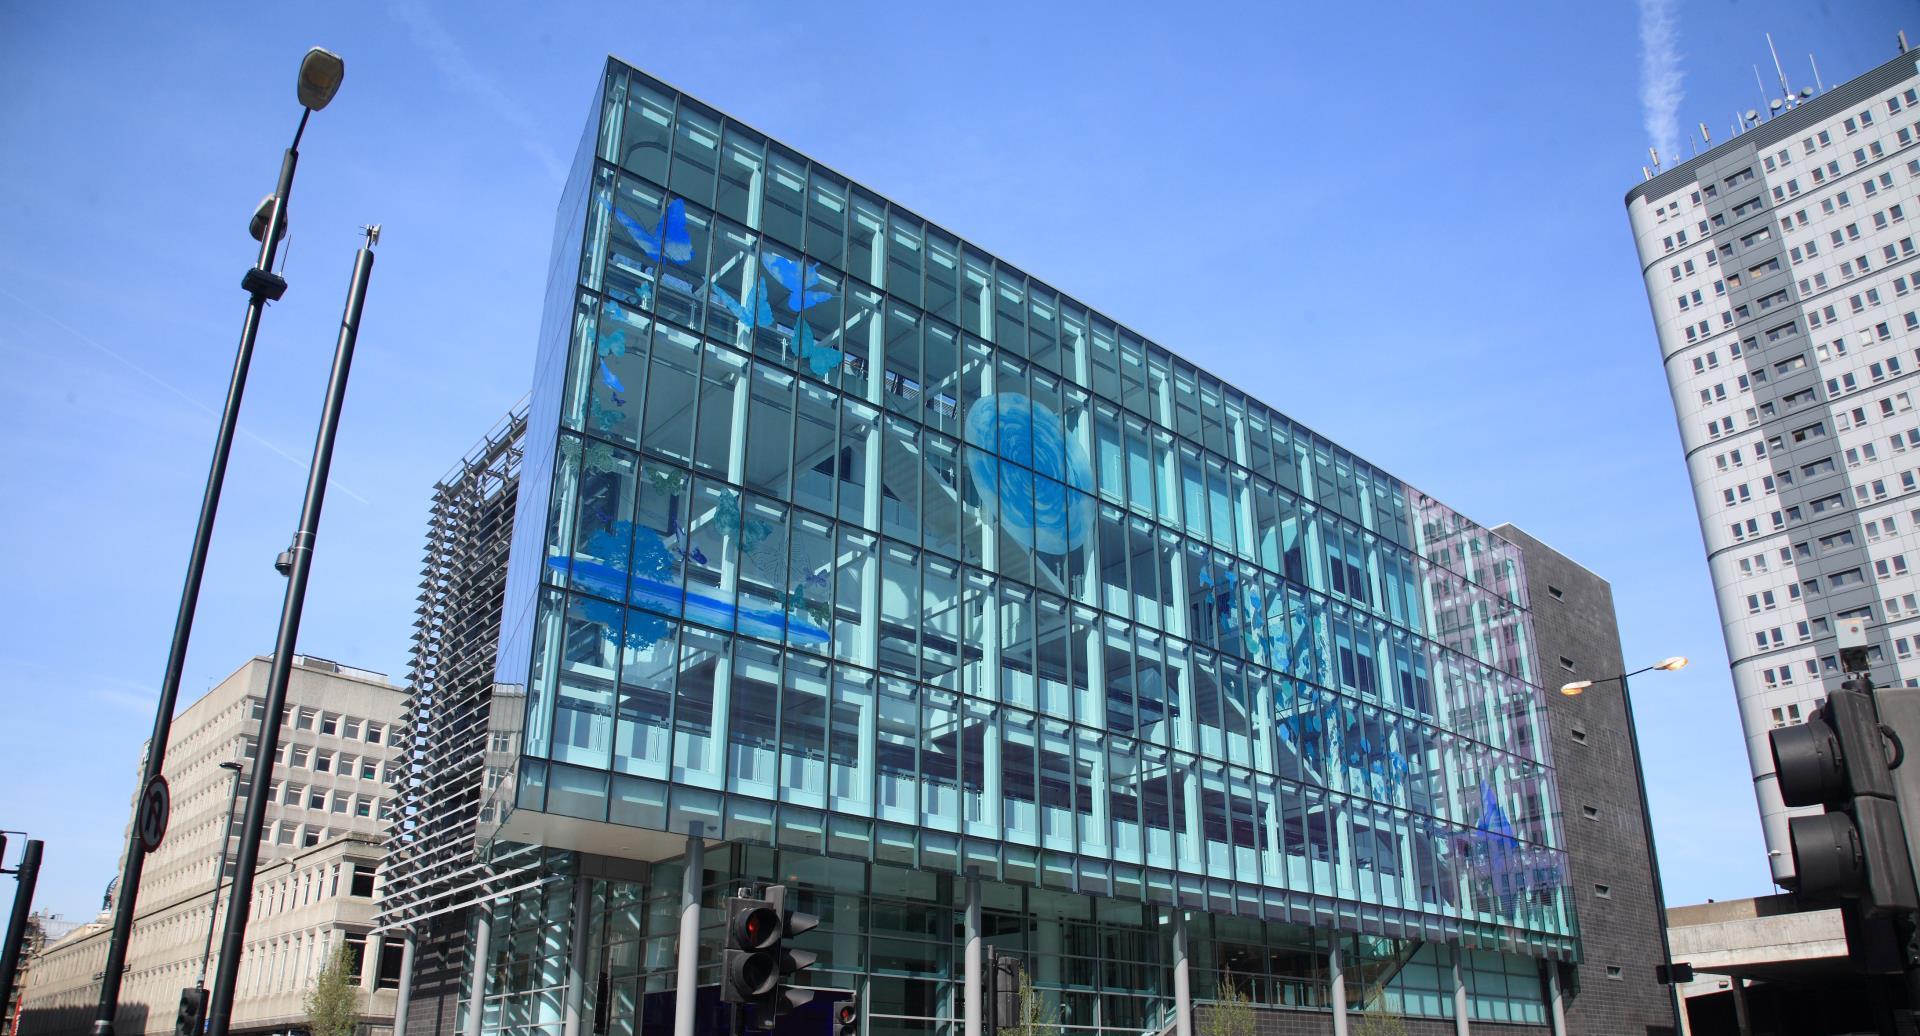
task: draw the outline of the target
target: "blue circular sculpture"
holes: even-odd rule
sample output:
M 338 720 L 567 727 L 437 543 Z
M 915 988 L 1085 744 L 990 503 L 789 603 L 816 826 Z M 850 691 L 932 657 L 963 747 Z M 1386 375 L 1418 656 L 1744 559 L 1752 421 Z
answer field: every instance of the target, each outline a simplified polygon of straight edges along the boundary
M 975 449 L 968 451 L 968 468 L 983 504 L 1015 539 L 1032 543 L 1037 551 L 1058 556 L 1078 547 L 1085 540 L 1093 520 L 1092 496 L 1068 493 L 1066 486 L 1091 495 L 1093 483 L 1090 463 L 1079 445 L 1065 438 L 1060 417 L 1021 393 L 1002 393 L 981 398 L 969 410 L 965 424 L 965 438 Z M 1013 462 L 1003 465 L 994 455 Z

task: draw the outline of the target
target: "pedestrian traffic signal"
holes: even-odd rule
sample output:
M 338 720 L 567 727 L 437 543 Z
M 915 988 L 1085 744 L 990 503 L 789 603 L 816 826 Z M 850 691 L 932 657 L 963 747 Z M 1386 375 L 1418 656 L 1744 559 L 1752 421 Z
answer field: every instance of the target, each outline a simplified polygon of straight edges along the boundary
M 182 989 L 176 1017 L 175 1036 L 200 1036 L 202 1030 L 208 996 L 208 990 L 200 987 L 190 987 Z
M 835 1036 L 859 1036 L 859 1018 L 860 1014 L 857 992 L 836 1005 L 834 1013 Z
M 1789 819 L 1789 838 L 1800 893 L 1804 896 L 1858 899 L 1869 914 L 1920 908 L 1881 725 L 1874 710 L 1871 681 L 1864 676 L 1844 683 L 1805 723 L 1772 730 L 1770 742 L 1779 789 L 1787 806 L 1825 806 L 1823 813 Z
M 743 897 L 730 897 L 726 902 L 727 925 L 723 963 L 722 1002 L 741 1004 L 755 1003 L 774 989 L 778 975 L 779 915 L 766 899 Z

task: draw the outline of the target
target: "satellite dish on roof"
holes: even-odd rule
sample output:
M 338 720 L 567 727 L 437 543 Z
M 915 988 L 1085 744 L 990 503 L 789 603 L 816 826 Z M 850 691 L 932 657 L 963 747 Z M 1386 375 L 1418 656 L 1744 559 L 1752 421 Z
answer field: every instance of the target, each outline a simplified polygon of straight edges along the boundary
M 1759 114 L 1756 110 L 1750 109 L 1745 114 L 1744 119 L 1750 123 L 1757 122 L 1759 118 Z
M 1769 107 L 1771 111 L 1776 112 L 1780 111 L 1783 106 L 1783 100 L 1776 98 L 1771 101 Z

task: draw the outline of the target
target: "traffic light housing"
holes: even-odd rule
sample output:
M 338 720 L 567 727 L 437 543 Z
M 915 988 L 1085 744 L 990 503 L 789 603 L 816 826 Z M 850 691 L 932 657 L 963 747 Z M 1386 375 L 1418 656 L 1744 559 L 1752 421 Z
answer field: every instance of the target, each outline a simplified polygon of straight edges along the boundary
M 1026 1022 L 1021 1016 L 1020 993 L 1021 965 L 1019 957 L 1003 953 L 993 946 L 987 946 L 985 966 L 987 983 L 985 1011 L 986 1029 L 989 1034 L 1022 1026 Z
M 780 919 L 772 904 L 764 898 L 737 896 L 726 900 L 727 918 L 721 996 L 722 1002 L 738 1004 L 758 1002 L 776 986 L 778 975 L 778 951 Z
M 813 990 L 791 988 L 791 982 L 818 958 L 814 952 L 786 948 L 785 940 L 818 927 L 818 917 L 786 909 L 786 887 L 777 885 L 768 887 L 760 896 L 735 896 L 726 901 L 727 919 L 721 994 L 722 1002 L 753 1006 L 753 1026 L 764 1031 L 774 1028 L 778 1017 L 813 1000 Z
M 1864 677 L 1847 682 L 1802 724 L 1772 730 L 1769 740 L 1782 799 L 1788 806 L 1823 806 L 1826 813 L 1789 818 L 1789 836 L 1800 893 L 1808 897 L 1858 899 L 1868 914 L 1920 909 L 1881 726 L 1871 696 L 1871 682 Z
M 175 1032 L 176 1036 L 201 1036 L 209 991 L 200 987 L 182 988 L 176 1019 Z
M 858 994 L 854 993 L 834 1006 L 834 1036 L 859 1036 L 859 1022 L 860 1014 Z

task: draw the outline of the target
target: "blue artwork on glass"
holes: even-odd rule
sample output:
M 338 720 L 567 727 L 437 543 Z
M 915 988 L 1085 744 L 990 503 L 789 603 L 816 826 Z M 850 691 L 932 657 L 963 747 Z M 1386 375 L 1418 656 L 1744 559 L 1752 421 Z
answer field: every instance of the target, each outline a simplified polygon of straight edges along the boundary
M 969 410 L 965 424 L 966 440 L 977 449 L 968 451 L 968 468 L 985 509 L 997 515 L 1002 528 L 1020 543 L 1031 542 L 1038 552 L 1056 555 L 1068 553 L 1084 542 L 1094 518 L 1091 465 L 1080 445 L 1065 438 L 1059 416 L 1020 393 L 1001 393 L 980 398 Z M 1016 463 L 1004 465 L 993 453 Z
M 664 215 L 657 229 L 649 230 L 616 205 L 611 206 L 614 217 L 633 238 L 647 256 L 656 263 L 664 259 L 677 265 L 684 265 L 694 257 L 694 251 L 687 225 L 684 202 L 676 198 L 669 201 Z
M 807 363 L 809 371 L 817 377 L 826 378 L 841 364 L 844 355 L 841 350 L 824 346 L 817 341 L 808 322 L 800 319 L 792 341 L 792 347 L 797 359 L 803 360 Z
M 763 279 L 756 279 L 755 284 L 744 301 L 735 299 L 718 285 L 710 286 L 709 295 L 726 309 L 745 327 L 773 327 L 774 319 L 768 300 L 768 292 Z
M 719 629 L 735 629 L 760 638 L 824 645 L 830 640 L 827 629 L 808 608 L 785 612 L 767 608 L 741 607 L 712 591 L 698 587 L 681 588 L 683 565 L 705 561 L 698 549 L 673 544 L 678 537 L 620 520 L 587 539 L 586 552 L 597 558 L 555 556 L 548 559 L 548 565 L 563 575 L 570 573 L 575 588 L 611 600 L 621 600 L 660 615 L 681 617 Z M 629 613 L 625 635 L 620 638 L 629 648 L 649 646 L 648 629 L 655 629 L 654 637 L 665 634 L 665 623 L 653 626 Z M 622 625 L 610 607 L 603 616 L 588 610 L 590 616 L 605 623 L 609 640 Z
M 598 366 L 602 381 L 609 389 L 611 397 L 617 406 L 624 407 L 626 402 L 623 394 L 625 390 L 624 385 L 607 364 L 604 359 L 598 361 Z
M 764 263 L 789 293 L 787 304 L 788 308 L 799 312 L 832 298 L 832 292 L 824 290 L 811 290 L 820 280 L 817 263 L 806 263 L 803 268 L 801 264 L 779 255 L 769 254 L 764 257 Z

